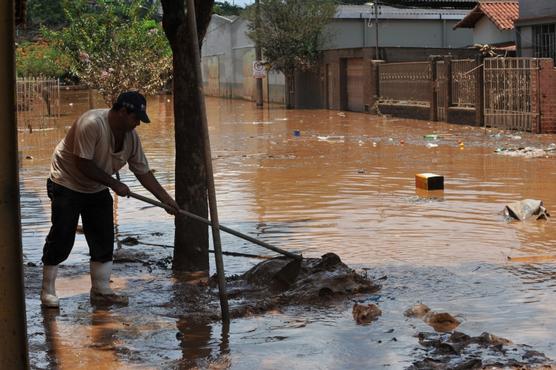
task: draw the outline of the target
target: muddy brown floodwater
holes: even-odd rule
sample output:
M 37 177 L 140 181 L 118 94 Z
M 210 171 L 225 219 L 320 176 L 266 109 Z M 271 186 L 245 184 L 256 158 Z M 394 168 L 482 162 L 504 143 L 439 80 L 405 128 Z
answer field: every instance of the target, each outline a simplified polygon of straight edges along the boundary
M 89 305 L 88 254 L 83 234 L 77 237 L 75 249 L 62 268 L 57 287 L 61 300 L 60 312 L 41 311 L 38 296 L 42 244 L 49 227 L 49 202 L 44 189 L 52 150 L 75 118 L 87 108 L 87 94 L 67 91 L 62 95 L 62 116 L 28 132 L 21 128 L 19 135 L 23 244 L 26 267 L 26 298 L 31 363 L 33 368 L 88 369 L 117 369 L 140 368 L 321 369 L 406 368 L 422 356 L 416 333 L 431 330 L 423 321 L 406 318 L 402 312 L 420 301 L 437 311 L 452 313 L 461 323 L 457 330 L 475 337 L 486 331 L 531 347 L 556 359 L 556 230 L 551 221 L 506 222 L 501 214 L 505 204 L 528 198 L 541 199 L 549 211 L 556 209 L 554 157 L 524 158 L 495 154 L 496 148 L 525 147 L 549 148 L 556 136 L 537 135 L 324 110 L 286 110 L 278 106 L 257 110 L 252 102 L 207 98 L 220 223 L 306 257 L 318 257 L 331 251 L 350 267 L 363 270 L 382 285 L 380 292 L 336 304 L 290 308 L 233 320 L 229 328 L 217 323 L 199 324 L 180 317 L 174 304 L 179 301 L 181 280 L 163 266 L 126 263 L 118 264 L 112 284 L 131 295 L 129 307 L 98 310 Z M 164 212 L 132 199 L 119 199 L 117 210 L 118 238 L 135 237 L 140 244 L 121 247 L 141 260 L 168 261 L 174 234 L 173 219 Z M 153 123 L 138 128 L 151 166 L 162 184 L 174 192 L 174 146 L 171 96 L 151 97 L 148 108 Z M 421 172 L 433 172 L 445 176 L 445 192 L 428 199 L 415 192 L 414 175 Z M 370 325 L 358 326 L 351 315 L 354 302 L 377 304 L 383 314 Z M 272 253 L 223 233 L 223 250 L 268 255 Z M 225 256 L 224 263 L 228 275 L 241 274 L 261 260 Z M 120 174 L 133 191 L 147 195 L 127 169 Z M 435 141 L 426 141 L 424 135 L 440 134 Z

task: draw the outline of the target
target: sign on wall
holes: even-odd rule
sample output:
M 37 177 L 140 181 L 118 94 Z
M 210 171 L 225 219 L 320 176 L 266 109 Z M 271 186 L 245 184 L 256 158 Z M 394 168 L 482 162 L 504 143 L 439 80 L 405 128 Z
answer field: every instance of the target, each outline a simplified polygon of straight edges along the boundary
M 266 69 L 264 63 L 260 61 L 253 61 L 253 77 L 256 79 L 262 79 L 266 77 Z

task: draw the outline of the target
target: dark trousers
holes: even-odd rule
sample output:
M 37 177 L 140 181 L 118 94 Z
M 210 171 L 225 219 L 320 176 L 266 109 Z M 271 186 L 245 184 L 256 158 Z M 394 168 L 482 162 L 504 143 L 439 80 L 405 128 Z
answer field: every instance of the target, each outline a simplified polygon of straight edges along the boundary
M 47 193 L 51 201 L 51 219 L 52 225 L 44 246 L 42 261 L 44 265 L 57 265 L 67 259 L 73 247 L 74 243 L 79 216 L 81 216 L 84 231 L 92 261 L 101 262 L 107 262 L 112 260 L 114 246 L 113 199 L 108 189 L 95 193 L 80 193 L 57 184 L 47 179 Z

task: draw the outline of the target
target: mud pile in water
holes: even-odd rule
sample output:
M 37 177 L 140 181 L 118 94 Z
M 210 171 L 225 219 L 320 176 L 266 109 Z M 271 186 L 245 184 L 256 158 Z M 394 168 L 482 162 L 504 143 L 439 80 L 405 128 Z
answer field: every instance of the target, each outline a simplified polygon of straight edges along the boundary
M 261 262 L 242 275 L 228 278 L 227 287 L 230 300 L 231 316 L 235 317 L 264 312 L 284 306 L 300 304 L 316 304 L 336 299 L 344 299 L 356 294 L 371 293 L 378 291 L 381 287 L 374 283 L 367 277 L 358 273 L 344 264 L 336 254 L 328 253 L 319 258 L 311 258 L 295 259 L 280 257 Z M 216 286 L 216 278 L 211 278 L 211 285 Z
M 414 362 L 410 369 L 414 370 L 421 369 L 487 369 L 496 368 L 527 369 L 534 368 L 553 369 L 553 362 L 542 353 L 536 351 L 526 345 L 517 345 L 508 340 L 485 332 L 475 338 L 457 331 L 449 334 L 429 333 L 418 333 L 419 342 L 424 348 L 424 354 L 418 356 L 424 359 Z M 418 349 L 421 353 L 423 348 Z

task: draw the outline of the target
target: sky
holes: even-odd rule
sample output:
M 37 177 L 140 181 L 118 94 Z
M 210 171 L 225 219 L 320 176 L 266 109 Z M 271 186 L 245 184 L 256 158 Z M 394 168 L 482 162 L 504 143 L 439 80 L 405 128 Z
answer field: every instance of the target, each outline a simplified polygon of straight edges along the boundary
M 255 1 L 253 0 L 229 0 L 227 1 L 236 5 L 243 6 L 250 4 L 251 4 Z

